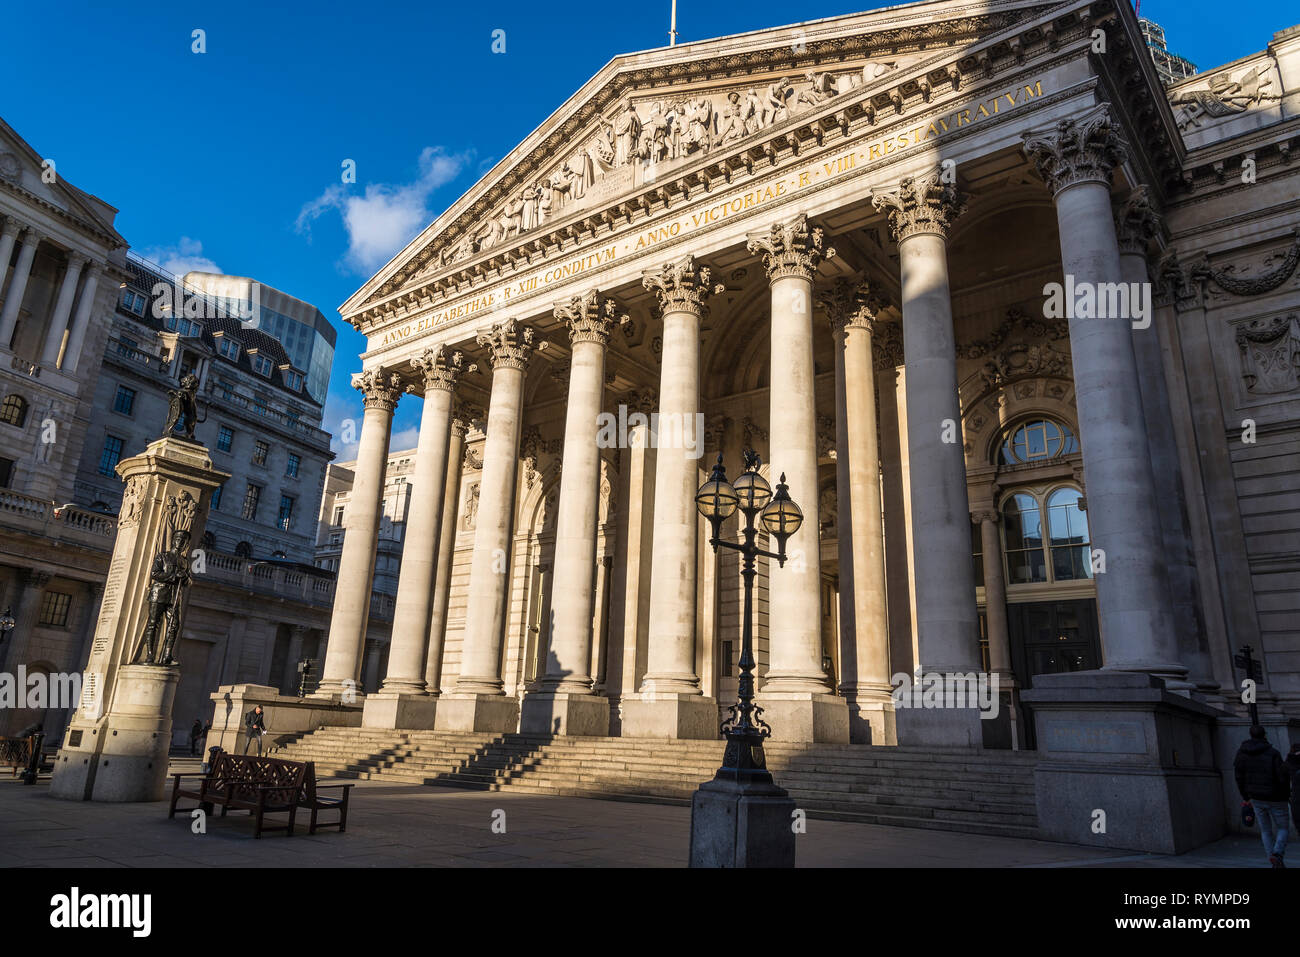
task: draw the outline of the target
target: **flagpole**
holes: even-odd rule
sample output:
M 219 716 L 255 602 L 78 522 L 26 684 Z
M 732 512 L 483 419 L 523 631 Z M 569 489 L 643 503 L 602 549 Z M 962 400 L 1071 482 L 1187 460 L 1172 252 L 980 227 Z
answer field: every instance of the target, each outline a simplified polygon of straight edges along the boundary
M 672 0 L 671 13 L 671 19 L 669 35 L 670 41 L 670 46 L 675 46 L 675 42 L 677 34 L 676 26 L 677 14 L 677 4 L 676 0 Z

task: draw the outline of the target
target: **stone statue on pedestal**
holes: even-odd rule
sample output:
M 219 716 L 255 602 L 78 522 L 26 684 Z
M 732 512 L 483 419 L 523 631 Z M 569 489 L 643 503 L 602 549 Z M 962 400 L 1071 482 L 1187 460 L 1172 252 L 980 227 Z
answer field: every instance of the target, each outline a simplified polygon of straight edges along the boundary
M 191 582 L 186 554 L 191 534 L 183 529 L 174 532 L 171 539 L 172 548 L 156 555 L 151 566 L 148 614 L 140 645 L 132 664 L 173 665 L 177 664 L 172 655 L 182 622 L 184 594 Z M 155 646 L 161 628 L 163 632 L 163 640 L 155 655 Z
M 179 390 L 168 390 L 169 402 L 168 416 L 163 431 L 163 437 L 170 436 L 178 425 L 182 425 L 185 441 L 197 442 L 194 433 L 195 427 L 198 423 L 196 402 L 195 398 L 199 385 L 197 377 L 192 374 L 188 374 L 181 378 Z

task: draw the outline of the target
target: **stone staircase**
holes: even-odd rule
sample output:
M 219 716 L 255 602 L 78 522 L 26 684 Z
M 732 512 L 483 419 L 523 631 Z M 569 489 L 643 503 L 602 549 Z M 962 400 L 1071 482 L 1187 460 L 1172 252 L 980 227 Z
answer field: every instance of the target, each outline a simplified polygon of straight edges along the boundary
M 714 776 L 723 752 L 722 741 L 678 741 L 613 737 L 599 738 L 324 727 L 287 742 L 274 753 L 278 757 L 315 762 L 318 776 L 687 805 L 698 785 Z M 765 748 L 769 770 L 809 817 L 1030 838 L 1038 836 L 1033 770 L 1037 758 L 1032 752 L 982 752 L 845 745 L 770 743 Z

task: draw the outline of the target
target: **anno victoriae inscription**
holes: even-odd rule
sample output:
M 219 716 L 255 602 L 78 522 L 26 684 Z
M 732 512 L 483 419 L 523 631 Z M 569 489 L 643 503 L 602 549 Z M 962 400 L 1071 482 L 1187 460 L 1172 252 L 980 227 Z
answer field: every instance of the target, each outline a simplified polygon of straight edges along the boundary
M 690 209 L 604 243 L 599 249 L 538 269 L 522 277 L 488 287 L 395 328 L 385 330 L 371 348 L 380 348 L 472 318 L 600 267 L 643 253 L 662 243 L 714 225 L 725 218 L 747 215 L 774 201 L 810 189 L 884 159 L 1011 110 L 1043 95 L 1041 79 L 964 107 L 925 123 L 817 160 L 801 168 L 795 168 L 725 199 L 692 205 Z

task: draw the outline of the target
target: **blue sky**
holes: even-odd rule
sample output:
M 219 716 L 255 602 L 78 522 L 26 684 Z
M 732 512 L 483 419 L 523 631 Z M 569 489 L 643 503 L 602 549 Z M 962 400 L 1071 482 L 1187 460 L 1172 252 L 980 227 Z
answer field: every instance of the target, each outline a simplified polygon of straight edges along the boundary
M 519 3 L 436 4 L 380 0 L 336 2 L 77 2 L 10 5 L 5 13 L 7 83 L 0 114 L 69 180 L 120 209 L 116 225 L 135 250 L 173 269 L 204 268 L 254 277 L 318 306 L 340 328 L 326 428 L 361 411 L 349 381 L 364 339 L 339 320 L 337 306 L 614 55 L 665 45 L 671 1 L 582 5 Z M 1255 0 L 1228 8 L 1210 0 L 1143 0 L 1142 13 L 1164 24 L 1171 48 L 1206 69 L 1264 48 L 1274 32 L 1300 21 L 1294 0 Z M 872 0 L 803 0 L 797 5 L 760 0 L 737 4 L 679 0 L 679 40 L 684 42 L 884 6 Z M 420 403 L 409 398 L 398 407 L 394 445 L 414 445 Z M 356 162 L 356 184 L 341 183 L 341 163 Z M 505 30 L 506 54 L 491 52 L 493 30 Z M 205 30 L 206 54 L 191 52 L 195 29 Z

